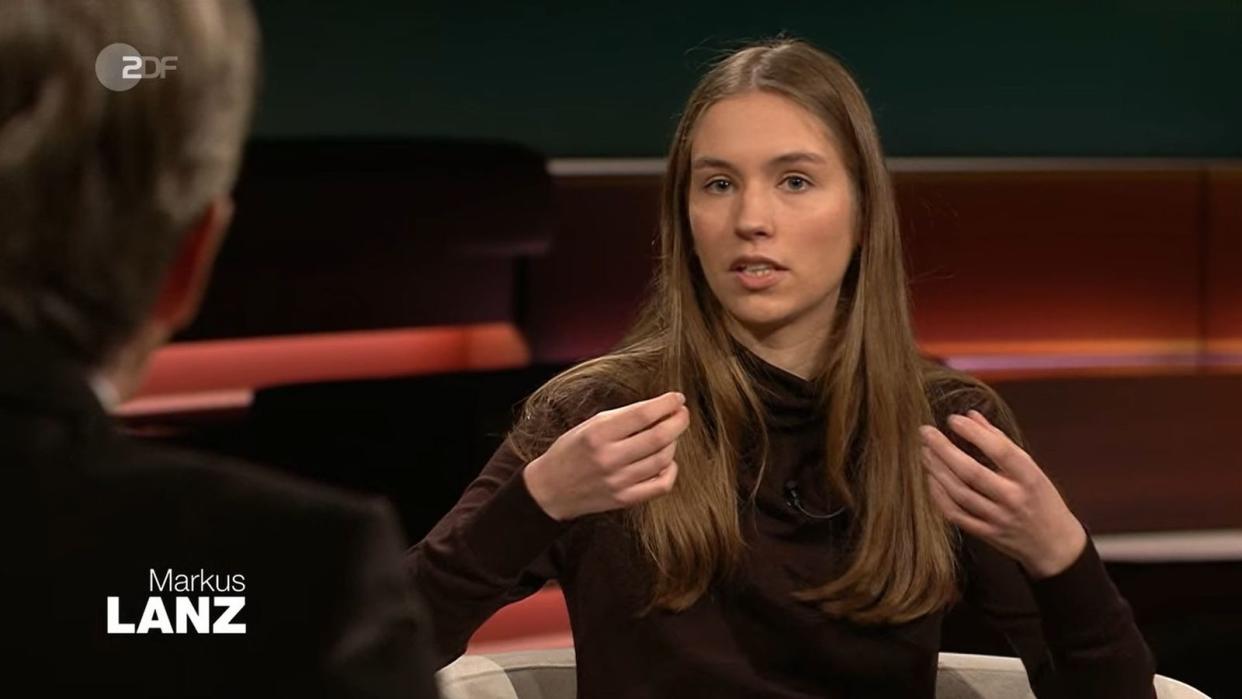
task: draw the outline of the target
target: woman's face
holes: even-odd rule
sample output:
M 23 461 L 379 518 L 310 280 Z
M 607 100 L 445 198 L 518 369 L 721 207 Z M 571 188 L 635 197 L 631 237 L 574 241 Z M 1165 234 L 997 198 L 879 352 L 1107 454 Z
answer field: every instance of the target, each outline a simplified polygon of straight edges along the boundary
M 736 325 L 756 339 L 781 337 L 784 343 L 824 337 L 831 326 L 840 286 L 856 243 L 853 186 L 832 138 L 821 120 L 792 100 L 769 92 L 755 91 L 718 101 L 704 112 L 691 136 L 691 171 L 688 198 L 688 211 L 696 253 L 709 286 Z

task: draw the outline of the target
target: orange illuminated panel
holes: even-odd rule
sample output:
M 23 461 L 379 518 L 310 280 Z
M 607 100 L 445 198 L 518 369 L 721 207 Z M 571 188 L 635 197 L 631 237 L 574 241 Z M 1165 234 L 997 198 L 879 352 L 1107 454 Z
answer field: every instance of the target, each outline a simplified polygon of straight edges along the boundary
M 127 415 L 183 409 L 196 410 L 232 407 L 248 403 L 252 390 L 268 386 L 318 381 L 392 377 L 458 371 L 512 368 L 529 364 L 530 353 L 518 330 L 509 323 L 486 324 L 205 341 L 174 343 L 157 352 L 137 396 L 120 407 L 119 414 Z
M 965 341 L 1009 344 L 1034 341 L 1185 342 L 1200 338 L 1202 275 L 1200 241 L 1202 222 L 1201 174 L 1194 171 L 1136 171 L 1106 172 L 900 172 L 896 178 L 907 243 L 914 316 L 920 341 L 930 344 Z
M 1222 373 L 1235 374 L 1242 373 L 1242 338 L 1236 339 L 1208 339 L 1202 363 L 1204 371 L 1212 373 Z
M 987 379 L 1006 379 L 1050 377 L 1144 375 L 1196 373 L 1203 363 L 1202 343 L 1195 340 L 1174 340 L 1149 339 L 1112 341 L 1104 340 L 1000 342 L 931 342 L 920 345 L 923 352 L 965 372 Z
M 1215 362 L 1233 361 L 1242 364 L 1242 168 L 1222 168 L 1210 169 L 1208 176 L 1208 207 L 1205 261 L 1206 269 L 1206 306 L 1205 331 L 1207 338 L 1207 350 Z

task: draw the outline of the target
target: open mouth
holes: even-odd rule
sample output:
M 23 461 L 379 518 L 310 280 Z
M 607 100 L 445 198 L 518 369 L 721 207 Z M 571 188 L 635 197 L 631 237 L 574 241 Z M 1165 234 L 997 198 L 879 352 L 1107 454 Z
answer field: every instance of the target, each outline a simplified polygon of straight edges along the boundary
M 756 257 L 745 257 L 737 259 L 729 269 L 743 288 L 749 291 L 762 291 L 778 283 L 789 272 L 786 268 L 769 259 Z
M 747 275 L 762 278 L 772 275 L 778 269 L 774 266 L 766 263 L 757 263 L 753 264 L 747 264 L 736 266 L 734 270 Z

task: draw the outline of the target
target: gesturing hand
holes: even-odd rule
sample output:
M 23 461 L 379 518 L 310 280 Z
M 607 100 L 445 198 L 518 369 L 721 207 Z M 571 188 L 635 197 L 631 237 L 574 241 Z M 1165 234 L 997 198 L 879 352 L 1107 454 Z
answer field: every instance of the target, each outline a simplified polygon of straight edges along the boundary
M 561 435 L 543 454 L 529 463 L 522 473 L 531 496 L 550 517 L 561 521 L 588 514 L 631 506 L 670 492 L 676 479 L 677 465 L 674 458 L 677 439 L 689 425 L 689 413 L 681 393 L 667 393 L 657 397 L 599 413 Z
M 939 430 L 930 426 L 922 427 L 924 465 L 927 469 L 931 494 L 950 522 L 1013 557 L 1035 578 L 1049 577 L 1065 570 L 1078 558 L 1086 544 L 1086 533 L 1053 484 L 1029 455 L 978 412 L 972 410 L 966 416 L 954 415 L 947 420 L 951 429 L 977 447 L 999 468 L 994 472 L 958 448 Z

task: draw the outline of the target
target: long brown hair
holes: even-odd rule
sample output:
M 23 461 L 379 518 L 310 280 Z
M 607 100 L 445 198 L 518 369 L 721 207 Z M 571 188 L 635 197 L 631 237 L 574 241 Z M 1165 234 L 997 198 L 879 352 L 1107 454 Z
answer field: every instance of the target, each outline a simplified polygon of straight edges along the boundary
M 693 253 L 687 203 L 692 133 L 705 110 L 724 98 L 760 89 L 782 95 L 816 115 L 833 135 L 854 186 L 859 245 L 844 277 L 831 335 L 820 358 L 819 386 L 826 409 L 824 478 L 832 494 L 855 510 L 855 527 L 850 559 L 839 577 L 797 594 L 830 614 L 862 623 L 899 623 L 934 611 L 950 602 L 955 592 L 954 535 L 927 492 L 916 428 L 932 419 L 925 384 L 931 377 L 918 352 L 912 332 L 894 195 L 873 119 L 861 90 L 841 63 L 803 41 L 783 40 L 748 46 L 712 66 L 690 96 L 675 133 L 663 185 L 659 260 L 650 294 L 637 322 L 615 352 L 571 368 L 533 394 L 510 439 L 526 458 L 536 456 L 575 419 L 596 399 L 600 385 L 630 401 L 670 390 L 683 391 L 691 408 L 692 423 L 677 445 L 679 476 L 672 493 L 624 512 L 653 567 L 651 606 L 676 611 L 691 606 L 715 579 L 736 572 L 744 545 L 737 490 L 742 435 L 757 434 L 762 465 L 767 449 L 762 405 L 730 341 L 721 304 L 712 294 Z

